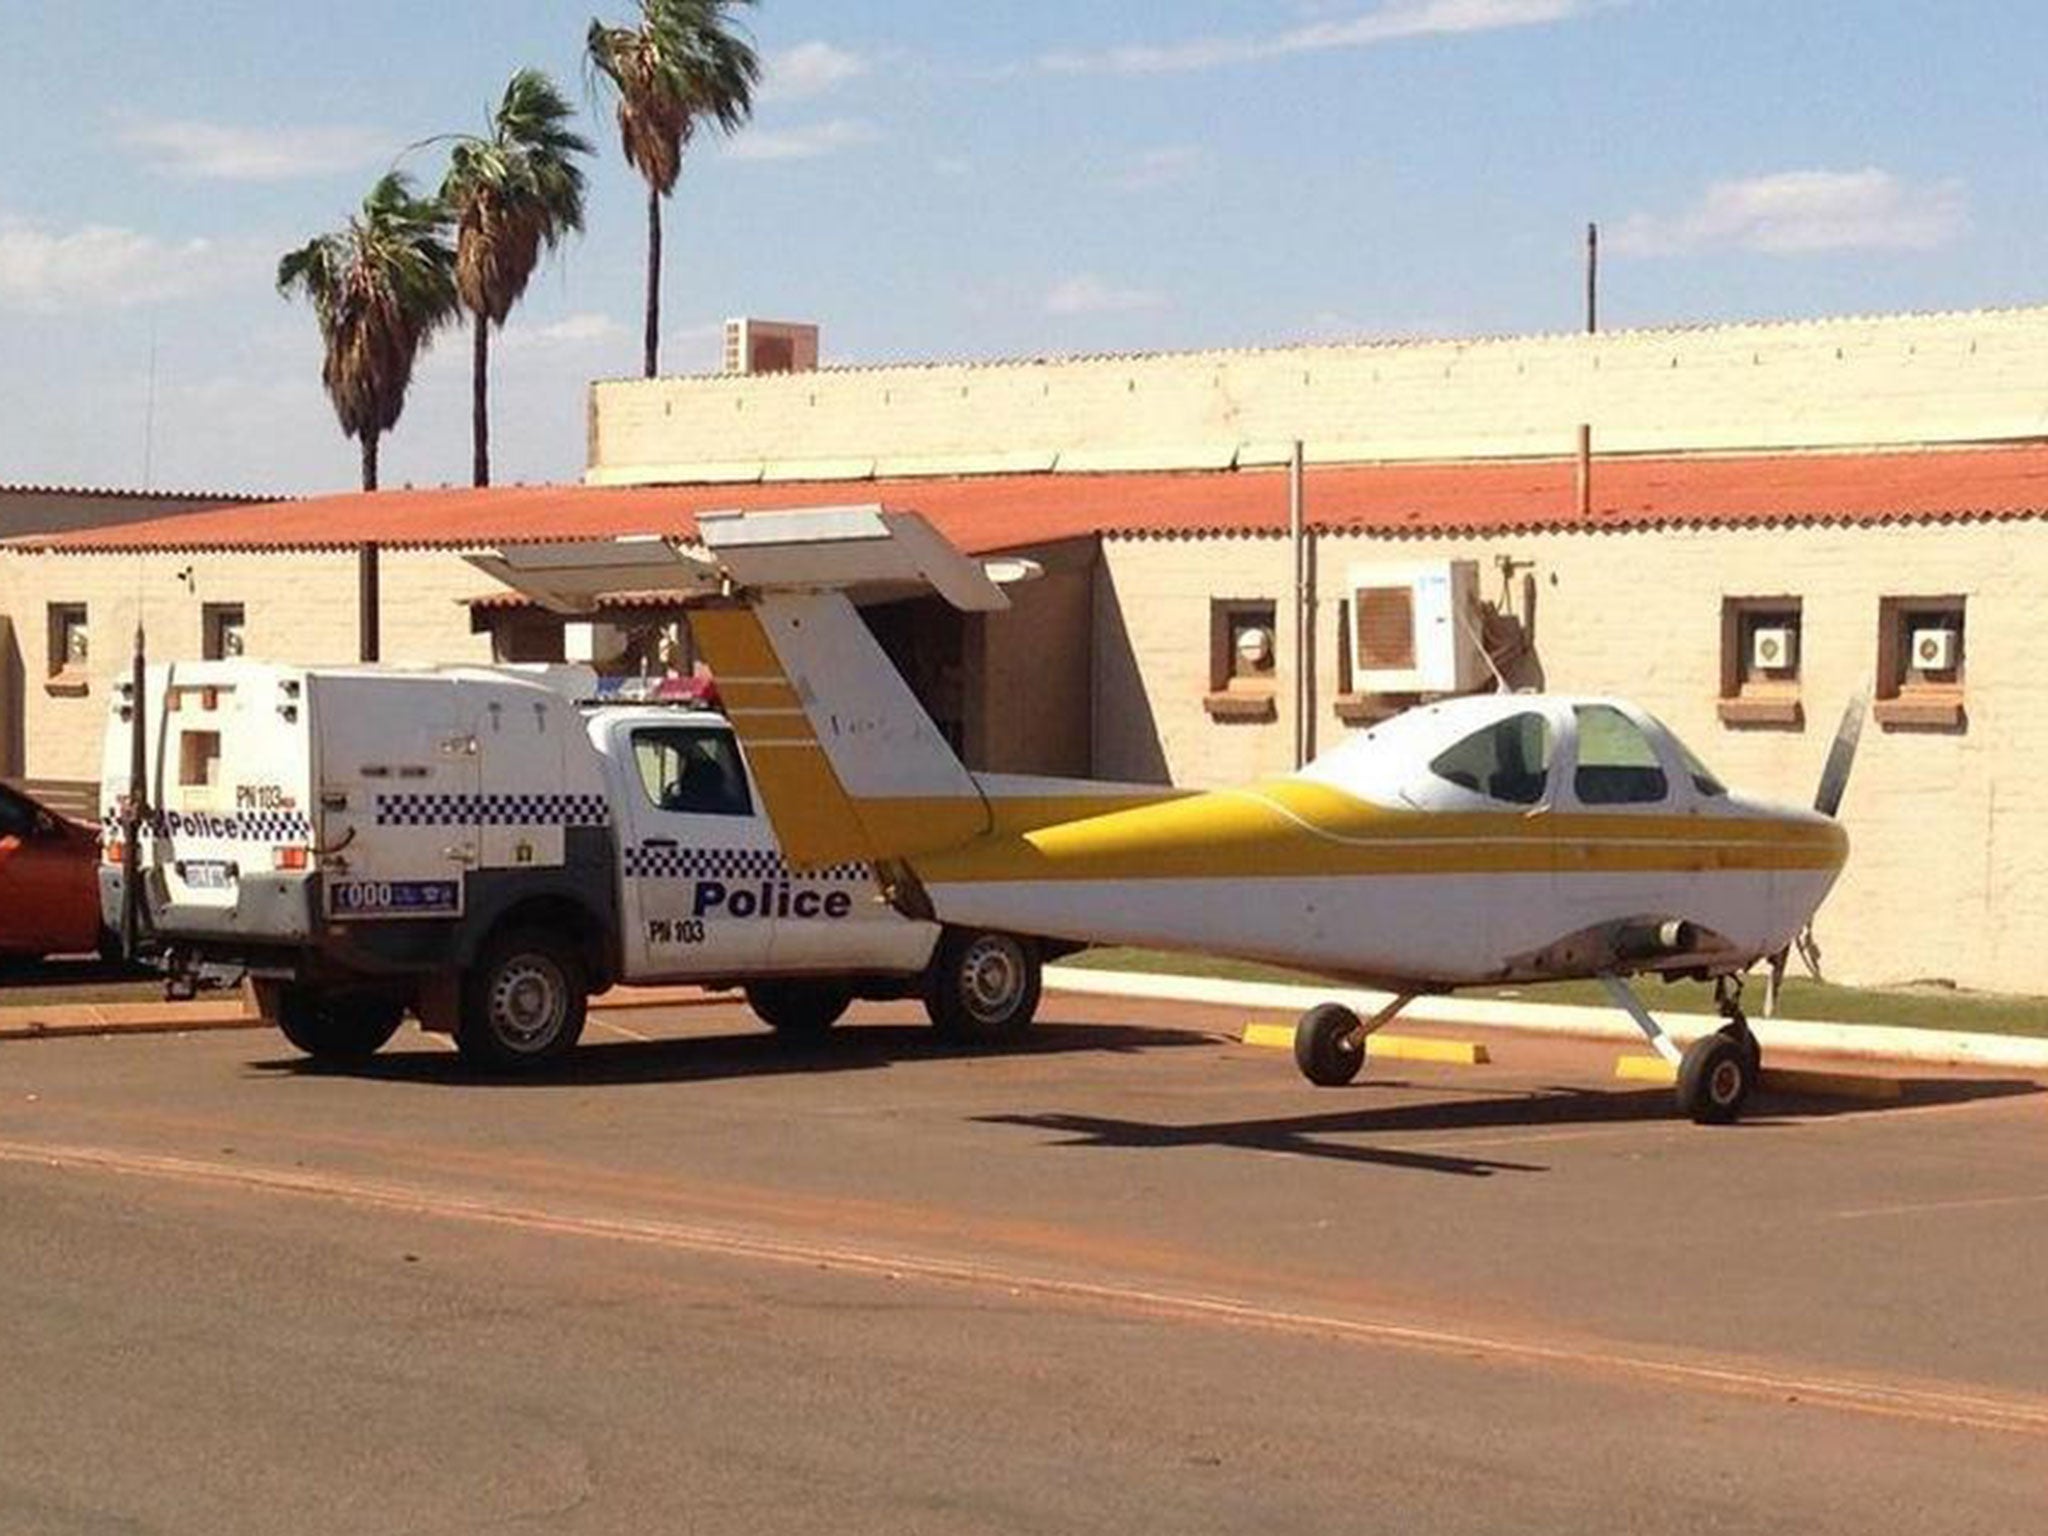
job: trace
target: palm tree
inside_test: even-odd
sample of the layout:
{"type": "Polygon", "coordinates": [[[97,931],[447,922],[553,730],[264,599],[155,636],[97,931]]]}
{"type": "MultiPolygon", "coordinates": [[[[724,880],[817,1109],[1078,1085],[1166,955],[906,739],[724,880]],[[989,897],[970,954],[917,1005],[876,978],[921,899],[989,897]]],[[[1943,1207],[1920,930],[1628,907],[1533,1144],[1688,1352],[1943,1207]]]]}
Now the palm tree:
{"type": "Polygon", "coordinates": [[[649,188],[644,370],[649,378],[657,373],[662,235],[660,201],[673,192],[684,150],[700,124],[708,121],[726,134],[736,131],[752,114],[752,87],[759,78],[760,62],[750,42],[738,32],[731,13],[755,0],[641,0],[638,25],[616,27],[593,19],[587,35],[587,61],[618,93],[617,115],[625,157],[641,173],[649,188]]]}
{"type": "Polygon", "coordinates": [[[552,250],[566,234],[583,230],[584,176],[574,157],[591,153],[592,145],[565,126],[573,111],[545,73],[524,68],[513,76],[484,136],[458,136],[440,196],[456,228],[456,286],[462,302],[473,316],[473,484],[490,484],[488,394],[489,337],[491,326],[501,327],[537,267],[543,247],[552,250]]]}
{"type": "MultiPolygon", "coordinates": [[[[393,170],[377,182],[346,229],[317,237],[279,260],[277,287],[287,298],[299,293],[311,300],[326,349],[322,378],[344,433],[360,441],[363,490],[377,489],[379,438],[399,420],[416,359],[436,329],[456,314],[455,255],[445,241],[446,215],[438,201],[417,198],[407,177],[393,170]]],[[[378,660],[378,550],[367,542],[358,550],[360,654],[364,661],[378,660]]]]}
{"type": "Polygon", "coordinates": [[[276,282],[284,297],[303,296],[311,301],[326,349],[322,378],[344,434],[360,440],[363,490],[377,489],[379,438],[398,422],[417,357],[435,331],[455,315],[454,252],[445,241],[447,217],[439,201],[416,197],[410,179],[394,170],[377,181],[346,229],[320,236],[280,259],[276,282]]]}

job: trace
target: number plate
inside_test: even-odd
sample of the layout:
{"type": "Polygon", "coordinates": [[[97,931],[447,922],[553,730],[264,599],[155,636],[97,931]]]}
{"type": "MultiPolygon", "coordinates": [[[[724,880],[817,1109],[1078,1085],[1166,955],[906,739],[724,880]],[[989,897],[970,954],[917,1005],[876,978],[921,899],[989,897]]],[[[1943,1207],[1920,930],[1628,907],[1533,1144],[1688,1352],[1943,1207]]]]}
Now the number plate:
{"type": "Polygon", "coordinates": [[[178,866],[178,872],[187,889],[202,890],[223,890],[231,888],[235,883],[235,865],[225,861],[183,861],[178,866]]]}
{"type": "Polygon", "coordinates": [[[328,917],[337,920],[428,918],[461,915],[463,886],[455,880],[410,881],[346,880],[329,880],[325,886],[328,917]]]}

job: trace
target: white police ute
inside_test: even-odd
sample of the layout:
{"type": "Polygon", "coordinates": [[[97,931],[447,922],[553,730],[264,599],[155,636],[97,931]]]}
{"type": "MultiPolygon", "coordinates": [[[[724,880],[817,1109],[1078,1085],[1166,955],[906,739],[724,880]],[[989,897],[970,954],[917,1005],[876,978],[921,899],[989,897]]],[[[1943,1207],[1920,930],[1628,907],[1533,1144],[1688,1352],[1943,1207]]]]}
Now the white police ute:
{"type": "Polygon", "coordinates": [[[102,915],[121,930],[127,866],[137,869],[137,927],[176,982],[251,982],[260,1009],[297,1048],[326,1061],[363,1059],[385,1044],[409,1010],[428,1029],[452,1034],[464,1058],[493,1069],[542,1062],[570,1049],[581,1034],[588,996],[620,983],[740,988],[763,1021],[788,1036],[816,1036],[856,998],[921,997],[935,1027],[968,1039],[999,1040],[1026,1028],[1038,1004],[1042,945],[1027,936],[948,930],[898,913],[864,863],[797,871],[784,860],[730,726],[713,710],[652,703],[592,703],[597,678],[577,667],[300,667],[228,660],[150,667],[140,703],[145,772],[140,801],[131,792],[138,701],[123,683],[111,703],[103,770],[102,915]]]}

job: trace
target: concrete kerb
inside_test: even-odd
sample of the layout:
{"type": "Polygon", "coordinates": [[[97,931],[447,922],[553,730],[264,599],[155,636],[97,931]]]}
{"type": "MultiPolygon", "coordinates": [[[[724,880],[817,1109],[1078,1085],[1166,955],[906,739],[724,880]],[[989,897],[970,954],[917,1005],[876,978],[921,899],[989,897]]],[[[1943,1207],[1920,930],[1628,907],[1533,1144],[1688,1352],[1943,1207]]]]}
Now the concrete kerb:
{"type": "MultiPolygon", "coordinates": [[[[19,1005],[0,1004],[0,1041],[123,1035],[177,1034],[267,1027],[241,992],[227,992],[184,1002],[156,1001],[129,1003],[34,1003],[19,1005]]],[[[734,1000],[735,995],[713,994],[691,987],[616,988],[591,999],[591,1008],[603,1010],[704,1006],[734,1000]]]]}
{"type": "MultiPolygon", "coordinates": [[[[2048,1073],[2048,1038],[1967,1033],[1830,1022],[1752,1018],[1751,1025],[1764,1047],[1805,1055],[1952,1067],[1980,1066],[2048,1073]]],[[[1390,994],[1364,989],[1246,982],[1053,966],[1045,970],[1045,987],[1071,993],[1298,1013],[1320,1003],[1336,1002],[1367,1016],[1393,1000],[1390,994]]],[[[1613,1009],[1451,996],[1415,999],[1400,1015],[1405,1023],[1527,1031],[1639,1043],[1643,1037],[1632,1023],[1613,1009]]],[[[1716,1016],[1656,1012],[1653,1016],[1681,1044],[1720,1027],[1716,1016]]]]}

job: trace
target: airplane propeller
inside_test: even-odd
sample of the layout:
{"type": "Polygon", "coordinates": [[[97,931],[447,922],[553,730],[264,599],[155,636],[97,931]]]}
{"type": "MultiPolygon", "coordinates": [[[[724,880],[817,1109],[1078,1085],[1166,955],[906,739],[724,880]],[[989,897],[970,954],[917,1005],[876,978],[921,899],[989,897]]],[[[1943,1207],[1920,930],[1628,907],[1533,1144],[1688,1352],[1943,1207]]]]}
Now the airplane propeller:
{"type": "MultiPolygon", "coordinates": [[[[1872,695],[1867,683],[1848,703],[1826,758],[1813,808],[1832,819],[1838,817],[1872,695]]],[[[1769,956],[1766,984],[1765,1013],[1774,1017],[1791,945],[1769,956]]],[[[1794,942],[1811,971],[1819,978],[1819,952],[1810,921],[1794,942]]]]}

